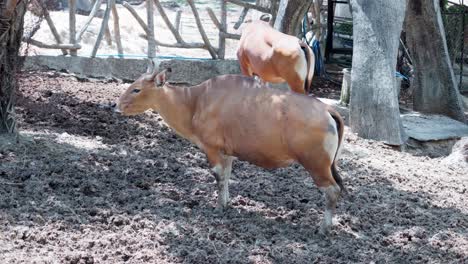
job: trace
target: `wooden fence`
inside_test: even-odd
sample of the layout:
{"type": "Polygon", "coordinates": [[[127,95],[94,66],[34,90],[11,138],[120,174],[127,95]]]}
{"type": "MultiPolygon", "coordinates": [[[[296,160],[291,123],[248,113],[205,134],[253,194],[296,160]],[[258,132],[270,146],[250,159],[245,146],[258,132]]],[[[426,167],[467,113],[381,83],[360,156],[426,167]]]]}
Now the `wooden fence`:
{"type": "MultiPolygon", "coordinates": [[[[218,37],[218,47],[214,47],[210,41],[203,26],[200,19],[200,15],[194,0],[186,0],[193,14],[202,42],[186,42],[180,32],[180,27],[181,11],[178,11],[174,21],[170,21],[164,9],[159,0],[146,0],[147,22],[144,21],[130,4],[124,1],[121,5],[125,7],[142,28],[146,34],[145,38],[148,43],[148,52],[147,57],[151,59],[156,56],[156,46],[187,49],[203,49],[208,51],[212,59],[224,59],[226,47],[226,39],[239,39],[240,35],[227,32],[227,2],[243,7],[243,9],[234,27],[236,30],[242,24],[246,16],[247,12],[251,9],[266,13],[271,14],[274,21],[276,6],[269,1],[261,0],[257,0],[256,4],[245,2],[241,0],[215,0],[220,6],[220,14],[216,15],[214,11],[208,7],[206,10],[212,22],[216,27],[219,32],[218,37]],[[175,43],[166,43],[155,38],[154,29],[154,6],[175,39],[175,43]]],[[[44,17],[54,37],[56,43],[48,44],[42,42],[31,38],[23,38],[23,41],[41,48],[52,49],[60,49],[63,55],[77,56],[77,52],[81,47],[80,43],[83,36],[91,22],[95,18],[103,0],[95,0],[92,8],[82,28],[77,31],[76,24],[76,0],[69,0],[69,38],[67,44],[65,40],[61,39],[45,5],[43,0],[32,0],[41,10],[44,17]]],[[[123,51],[120,33],[119,17],[116,0],[107,0],[102,22],[90,57],[95,57],[100,46],[101,42],[104,36],[109,43],[112,38],[109,28],[109,18],[112,11],[113,21],[113,31],[118,55],[123,58],[123,51]]]]}

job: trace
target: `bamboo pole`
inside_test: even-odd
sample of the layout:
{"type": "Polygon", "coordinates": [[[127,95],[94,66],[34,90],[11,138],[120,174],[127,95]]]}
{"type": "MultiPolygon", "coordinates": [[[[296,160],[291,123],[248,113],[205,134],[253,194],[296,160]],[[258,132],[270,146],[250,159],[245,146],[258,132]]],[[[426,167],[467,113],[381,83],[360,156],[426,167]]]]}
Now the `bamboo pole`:
{"type": "MultiPolygon", "coordinates": [[[[69,0],[69,40],[70,44],[76,44],[76,15],[75,17],[76,11],[76,0],[69,0]]],[[[77,51],[78,50],[70,49],[70,54],[71,56],[75,56],[77,55],[77,51]]]]}
{"type": "Polygon", "coordinates": [[[204,44],[206,43],[185,43],[187,42],[181,43],[172,43],[174,44],[167,43],[163,43],[156,40],[156,44],[160,46],[178,48],[186,48],[193,49],[195,48],[204,49],[206,45],[204,44]]]}
{"type": "Polygon", "coordinates": [[[228,33],[224,32],[221,32],[222,35],[226,38],[240,40],[241,35],[237,34],[228,33]]]}
{"type": "Polygon", "coordinates": [[[154,0],[155,6],[157,7],[158,11],[166,24],[174,36],[177,42],[180,43],[185,43],[178,31],[177,31],[168,18],[164,10],[159,1],[160,0],[154,0]]]}
{"type": "Polygon", "coordinates": [[[207,11],[212,21],[218,29],[219,30],[221,35],[222,35],[226,38],[239,40],[240,39],[240,35],[239,34],[235,34],[224,32],[222,29],[221,24],[218,20],[213,11],[211,8],[206,8],[207,11]]]}
{"type": "Polygon", "coordinates": [[[120,29],[119,24],[119,18],[116,6],[116,5],[115,1],[112,7],[113,22],[114,28],[114,33],[115,41],[117,46],[118,56],[121,58],[123,58],[123,49],[121,41],[120,29]]]}
{"type": "MultiPolygon", "coordinates": [[[[205,47],[205,43],[201,43],[197,42],[191,43],[183,42],[185,43],[167,43],[161,42],[156,39],[155,38],[155,42],[157,46],[171,47],[174,48],[195,48],[206,49],[205,47]]],[[[144,34],[140,34],[140,37],[146,40],[147,40],[147,36],[144,34]]]]}
{"type": "Polygon", "coordinates": [[[175,23],[175,27],[178,32],[180,32],[180,24],[182,11],[180,10],[178,10],[176,14],[175,23]]]}
{"type": "Polygon", "coordinates": [[[227,33],[227,13],[226,2],[225,0],[221,0],[221,26],[222,30],[219,33],[219,45],[218,56],[220,59],[224,59],[225,55],[225,48],[226,42],[225,35],[222,33],[227,33]]]}
{"type": "MultiPolygon", "coordinates": [[[[155,40],[155,44],[158,46],[170,47],[175,48],[188,48],[192,49],[197,48],[202,49],[206,46],[205,45],[204,43],[185,43],[187,42],[181,43],[167,43],[161,42],[156,39],[155,40]]],[[[123,1],[122,5],[127,8],[128,11],[133,15],[140,25],[145,32],[147,34],[148,34],[148,28],[144,21],[143,20],[133,8],[128,3],[124,2],[123,1]]],[[[147,35],[143,36],[143,38],[147,40],[147,35]]]]}
{"type": "Polygon", "coordinates": [[[218,29],[218,30],[222,31],[222,27],[221,24],[214,13],[214,11],[209,7],[207,7],[206,10],[208,14],[212,21],[218,29]]]}
{"type": "Polygon", "coordinates": [[[90,13],[85,23],[78,34],[77,35],[76,40],[77,38],[77,42],[80,42],[84,33],[88,27],[91,23],[91,22],[96,15],[97,11],[98,11],[100,6],[102,2],[102,0],[96,0],[90,13]]]}
{"type": "Polygon", "coordinates": [[[249,10],[249,8],[245,7],[244,7],[242,11],[240,16],[239,16],[238,20],[233,27],[237,30],[241,25],[245,19],[246,16],[249,10]]]}
{"type": "Polygon", "coordinates": [[[199,15],[196,8],[194,3],[193,0],[187,0],[187,1],[191,8],[194,15],[197,26],[200,34],[206,47],[210,54],[213,59],[216,59],[217,55],[215,50],[214,49],[211,45],[209,40],[205,32],[200,20],[199,15]]]}
{"type": "Polygon", "coordinates": [[[257,10],[264,13],[270,13],[271,11],[270,9],[253,4],[247,3],[240,0],[224,0],[226,1],[240,6],[248,8],[257,10]]]}
{"type": "Polygon", "coordinates": [[[102,40],[104,33],[105,30],[108,26],[108,22],[111,9],[113,3],[115,3],[115,0],[108,0],[106,8],[103,19],[102,20],[101,27],[97,37],[97,39],[92,51],[91,57],[95,58],[98,49],[102,40]]]}
{"type": "MultiPolygon", "coordinates": [[[[57,43],[57,44],[61,44],[62,42],[59,34],[51,18],[46,6],[44,2],[40,0],[35,1],[37,2],[39,6],[42,10],[44,17],[57,43]]],[[[67,55],[68,53],[66,49],[63,49],[61,50],[63,55],[67,55]]]]}
{"type": "Polygon", "coordinates": [[[151,0],[146,0],[147,20],[147,25],[148,29],[147,33],[148,45],[148,57],[153,59],[156,55],[154,29],[154,9],[153,4],[151,0]]]}
{"type": "Polygon", "coordinates": [[[76,50],[81,48],[81,45],[79,44],[47,44],[40,41],[35,40],[30,38],[29,39],[24,37],[21,40],[35,46],[42,48],[49,49],[65,49],[76,50]]]}
{"type": "Polygon", "coordinates": [[[112,39],[109,27],[107,24],[105,30],[104,35],[108,46],[111,46],[112,44],[112,39]]]}
{"type": "Polygon", "coordinates": [[[143,20],[138,14],[135,10],[129,3],[124,1],[122,4],[135,18],[140,25],[142,27],[146,34],[148,34],[149,29],[143,20]]]}

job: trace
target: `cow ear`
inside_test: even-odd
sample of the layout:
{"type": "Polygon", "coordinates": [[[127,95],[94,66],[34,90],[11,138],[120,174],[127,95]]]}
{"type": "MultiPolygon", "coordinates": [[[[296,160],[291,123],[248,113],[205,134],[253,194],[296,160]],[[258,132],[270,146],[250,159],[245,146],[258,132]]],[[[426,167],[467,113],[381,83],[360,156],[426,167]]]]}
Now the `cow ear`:
{"type": "Polygon", "coordinates": [[[156,75],[155,82],[156,82],[156,86],[161,86],[165,83],[166,79],[166,75],[165,71],[162,72],[156,75]]]}
{"type": "Polygon", "coordinates": [[[171,68],[167,68],[156,75],[155,78],[156,86],[161,86],[166,82],[167,78],[167,73],[170,73],[172,71],[171,68]]]}
{"type": "Polygon", "coordinates": [[[148,75],[144,78],[145,80],[150,81],[154,81],[157,75],[158,75],[158,71],[154,70],[156,71],[148,72],[147,73],[148,75]]]}
{"type": "Polygon", "coordinates": [[[260,20],[261,20],[265,22],[270,22],[272,17],[271,14],[263,14],[260,16],[260,20]]]}

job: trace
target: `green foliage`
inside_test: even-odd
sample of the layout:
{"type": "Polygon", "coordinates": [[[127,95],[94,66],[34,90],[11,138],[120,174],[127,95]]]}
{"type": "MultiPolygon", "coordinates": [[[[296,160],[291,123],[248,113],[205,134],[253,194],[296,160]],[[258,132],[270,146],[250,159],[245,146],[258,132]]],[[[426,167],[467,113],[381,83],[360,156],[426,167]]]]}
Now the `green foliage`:
{"type": "MultiPolygon", "coordinates": [[[[442,18],[445,30],[446,37],[450,58],[453,60],[458,52],[460,52],[462,43],[463,35],[463,13],[468,11],[466,7],[455,5],[448,6],[447,0],[445,2],[444,9],[442,12],[442,18]]],[[[465,31],[468,31],[468,17],[465,17],[465,31]]]]}
{"type": "Polygon", "coordinates": [[[352,22],[342,22],[336,25],[335,24],[334,31],[336,33],[343,34],[351,36],[353,35],[353,26],[352,22]]]}

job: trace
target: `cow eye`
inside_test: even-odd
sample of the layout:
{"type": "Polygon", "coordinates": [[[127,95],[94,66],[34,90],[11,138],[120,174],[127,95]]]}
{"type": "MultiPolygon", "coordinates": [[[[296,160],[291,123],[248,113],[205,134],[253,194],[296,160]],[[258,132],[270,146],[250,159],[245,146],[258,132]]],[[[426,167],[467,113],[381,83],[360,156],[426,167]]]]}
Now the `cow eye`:
{"type": "Polygon", "coordinates": [[[140,89],[134,89],[133,88],[132,93],[139,93],[140,91],[140,89]]]}

